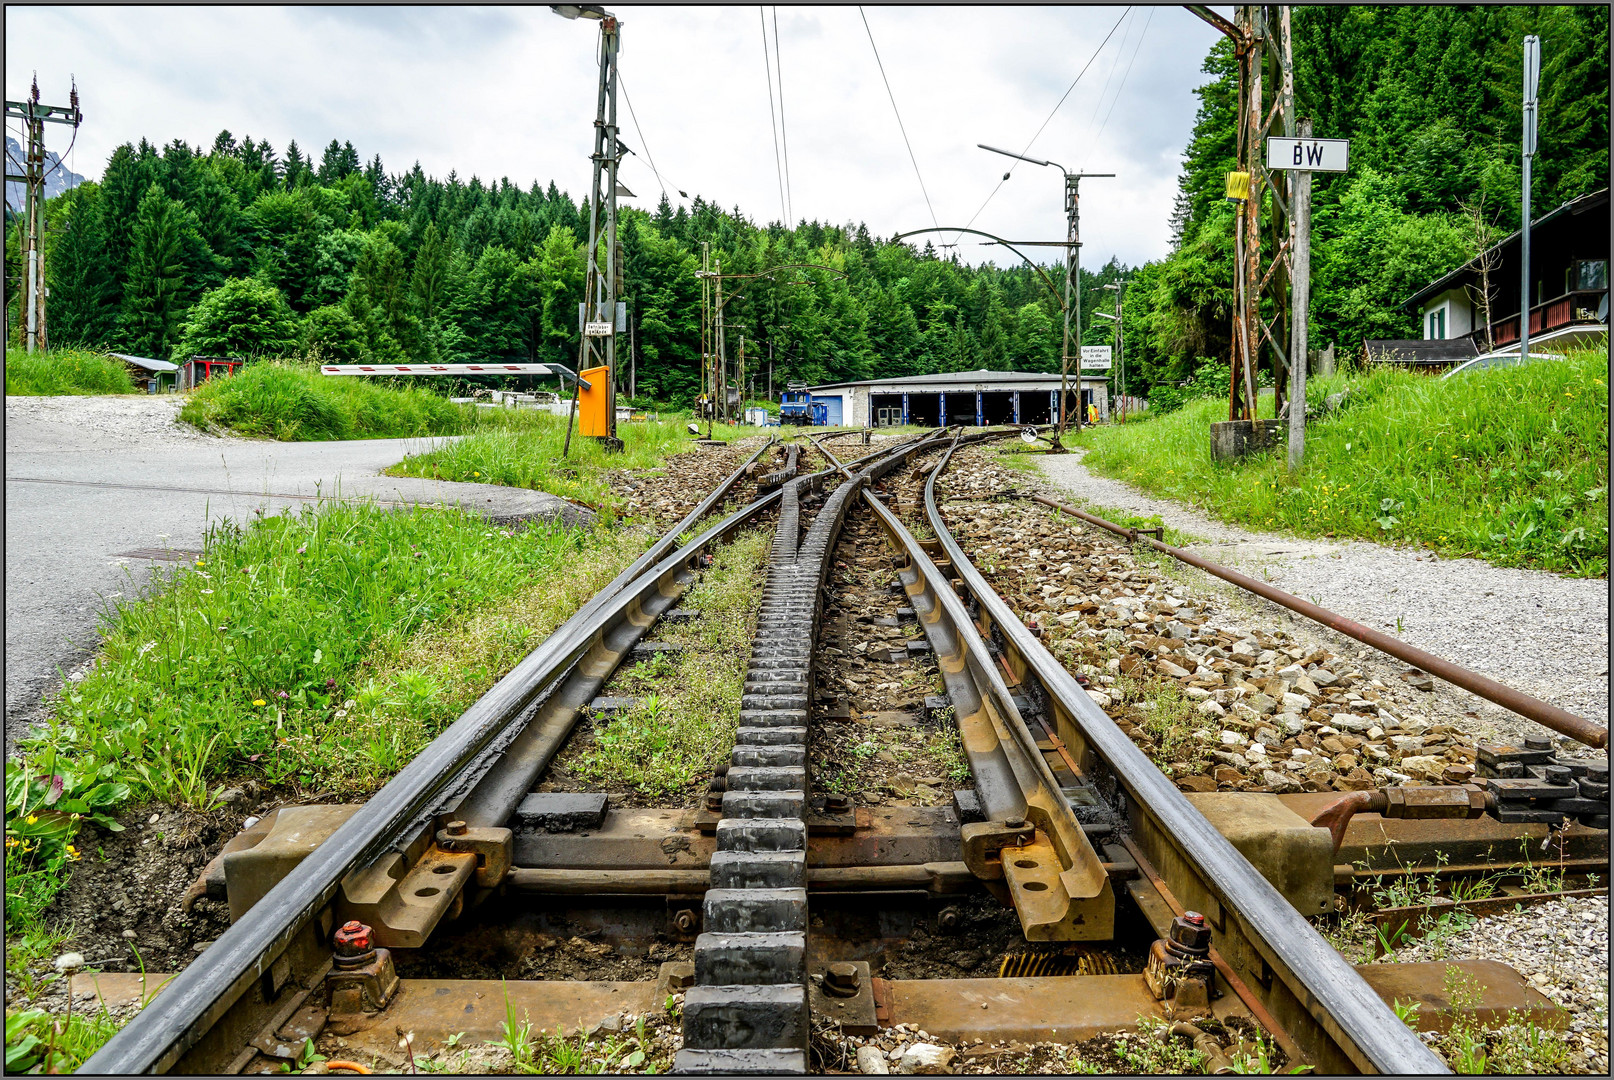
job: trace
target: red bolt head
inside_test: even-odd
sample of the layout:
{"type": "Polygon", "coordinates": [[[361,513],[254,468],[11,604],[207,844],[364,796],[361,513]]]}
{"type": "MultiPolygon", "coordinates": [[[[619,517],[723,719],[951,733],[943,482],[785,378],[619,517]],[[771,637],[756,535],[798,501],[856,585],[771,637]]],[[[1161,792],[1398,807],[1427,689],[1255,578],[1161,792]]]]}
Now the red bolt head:
{"type": "Polygon", "coordinates": [[[349,955],[367,951],[371,946],[371,928],[356,920],[350,920],[333,934],[333,944],[337,950],[349,955]]]}
{"type": "Polygon", "coordinates": [[[1186,911],[1183,918],[1190,923],[1196,926],[1203,926],[1205,922],[1205,918],[1203,914],[1192,911],[1186,911]]]}

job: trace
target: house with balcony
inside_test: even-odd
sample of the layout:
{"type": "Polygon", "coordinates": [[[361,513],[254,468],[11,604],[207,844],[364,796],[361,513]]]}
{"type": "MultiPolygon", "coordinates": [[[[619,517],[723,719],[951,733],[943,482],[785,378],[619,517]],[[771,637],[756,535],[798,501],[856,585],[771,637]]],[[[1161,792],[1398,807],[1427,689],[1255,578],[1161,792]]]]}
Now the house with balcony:
{"type": "MultiPolygon", "coordinates": [[[[1409,341],[1368,341],[1368,359],[1441,370],[1475,357],[1519,352],[1521,309],[1521,232],[1515,232],[1466,264],[1432,282],[1404,301],[1401,308],[1419,312],[1421,339],[1409,341]]],[[[1534,220],[1531,229],[1530,303],[1524,315],[1529,319],[1531,350],[1558,353],[1575,345],[1607,340],[1609,305],[1610,220],[1608,187],[1570,201],[1534,220]]]]}

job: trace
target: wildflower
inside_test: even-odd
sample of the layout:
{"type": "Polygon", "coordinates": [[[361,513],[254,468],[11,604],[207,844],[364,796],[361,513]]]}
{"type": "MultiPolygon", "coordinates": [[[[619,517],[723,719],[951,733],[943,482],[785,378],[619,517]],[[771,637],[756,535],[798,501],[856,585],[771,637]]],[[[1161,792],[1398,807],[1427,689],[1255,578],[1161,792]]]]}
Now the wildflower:
{"type": "Polygon", "coordinates": [[[214,590],[208,589],[200,590],[201,594],[205,595],[209,595],[213,594],[214,590]]]}
{"type": "Polygon", "coordinates": [[[296,553],[301,555],[306,553],[306,546],[302,546],[297,549],[296,553]]]}
{"type": "Polygon", "coordinates": [[[37,823],[37,816],[33,815],[29,815],[26,819],[26,824],[32,825],[37,823]]]}
{"type": "Polygon", "coordinates": [[[260,698],[258,699],[254,699],[253,704],[254,706],[259,707],[265,706],[267,704],[266,700],[260,698]]]}
{"type": "Polygon", "coordinates": [[[65,847],[69,861],[77,861],[81,856],[73,844],[67,844],[65,847]]]}
{"type": "Polygon", "coordinates": [[[473,471],[473,476],[478,477],[480,477],[480,472],[478,471],[473,471]]]}
{"type": "Polygon", "coordinates": [[[15,837],[7,837],[4,845],[8,848],[16,846],[20,843],[19,839],[15,837]]]}
{"type": "Polygon", "coordinates": [[[276,692],[279,698],[285,699],[289,697],[288,691],[280,690],[276,692]]]}
{"type": "Polygon", "coordinates": [[[204,560],[198,559],[194,562],[196,566],[201,566],[205,565],[204,560]]]}

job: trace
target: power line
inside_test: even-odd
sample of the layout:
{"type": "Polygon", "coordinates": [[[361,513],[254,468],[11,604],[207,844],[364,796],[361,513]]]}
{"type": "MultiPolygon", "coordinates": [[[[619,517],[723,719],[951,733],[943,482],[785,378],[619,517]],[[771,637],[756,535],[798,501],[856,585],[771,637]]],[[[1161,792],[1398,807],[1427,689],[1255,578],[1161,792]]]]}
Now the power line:
{"type": "Polygon", "coordinates": [[[781,202],[782,223],[787,229],[791,224],[786,205],[782,167],[780,160],[778,123],[774,111],[774,91],[771,64],[768,53],[766,13],[759,4],[759,19],[761,23],[763,49],[770,107],[770,120],[773,130],[773,145],[776,162],[776,174],[781,202]]]}
{"type": "MultiPolygon", "coordinates": [[[[655,164],[646,139],[644,137],[631,102],[627,89],[619,71],[617,75],[617,84],[621,90],[642,147],[644,147],[648,162],[658,181],[661,191],[665,195],[667,189],[663,178],[655,164]]],[[[674,187],[681,197],[687,197],[685,192],[674,187]]]]}
{"type": "Polygon", "coordinates": [[[933,225],[939,228],[937,218],[910,142],[885,71],[869,25],[861,5],[858,9],[867,33],[895,115],[923,194],[933,220],[933,225]]]}
{"type": "Polygon", "coordinates": [[[1091,138],[1093,125],[1097,123],[1099,113],[1102,109],[1111,84],[1125,54],[1125,47],[1131,39],[1131,35],[1137,24],[1135,16],[1136,8],[1128,9],[1128,15],[1131,19],[1127,26],[1115,57],[1107,74],[1105,83],[1096,99],[1087,127],[1087,138],[1091,138]]]}
{"type": "MultiPolygon", "coordinates": [[[[1121,22],[1131,10],[1130,6],[1117,21],[1059,100],[1020,153],[1026,154],[1037,139],[1103,49],[1121,22]]],[[[972,217],[966,227],[970,227],[1002,187],[1007,178],[1007,173],[1004,180],[1000,180],[972,217]]],[[[1018,161],[1008,169],[1011,174],[1018,165],[1018,161]]]]}
{"type": "Polygon", "coordinates": [[[1127,66],[1123,73],[1121,82],[1098,130],[1092,137],[1092,141],[1096,141],[1106,126],[1124,90],[1125,85],[1145,38],[1155,10],[1152,6],[1143,28],[1127,66]]]}
{"type": "Polygon", "coordinates": [[[782,60],[780,56],[780,39],[777,21],[777,6],[772,9],[774,36],[774,69],[778,81],[780,136],[783,150],[784,178],[789,214],[793,220],[793,193],[788,154],[788,137],[786,123],[782,71],[782,60]]]}

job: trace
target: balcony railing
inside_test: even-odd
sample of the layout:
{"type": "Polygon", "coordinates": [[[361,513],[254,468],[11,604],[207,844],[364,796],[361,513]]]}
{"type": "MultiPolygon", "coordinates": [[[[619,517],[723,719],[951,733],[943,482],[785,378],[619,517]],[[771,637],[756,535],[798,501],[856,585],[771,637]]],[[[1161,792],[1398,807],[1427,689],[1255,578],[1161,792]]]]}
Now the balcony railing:
{"type": "MultiPolygon", "coordinates": [[[[1598,311],[1608,290],[1576,290],[1533,306],[1530,310],[1530,331],[1532,335],[1543,333],[1579,323],[1595,323],[1599,321],[1598,311]]],[[[1490,324],[1491,341],[1497,348],[1519,340],[1519,316],[1515,315],[1490,324]]]]}

